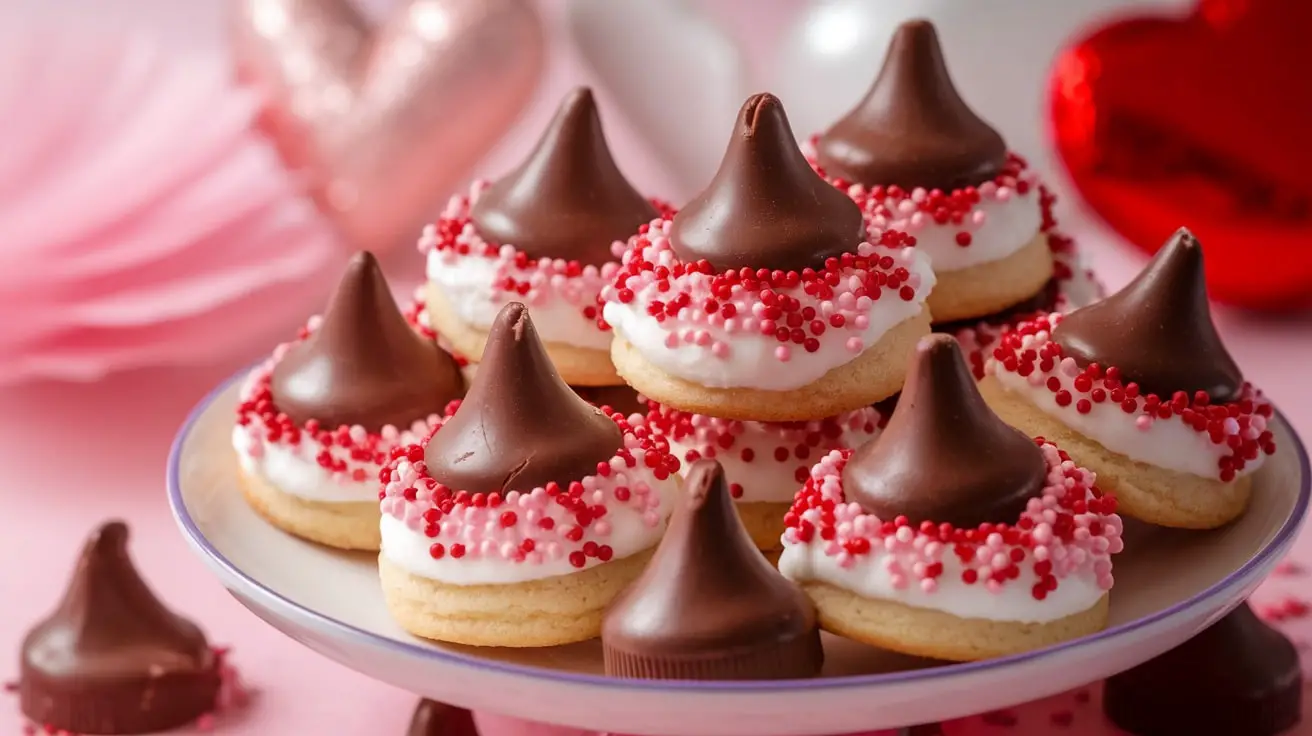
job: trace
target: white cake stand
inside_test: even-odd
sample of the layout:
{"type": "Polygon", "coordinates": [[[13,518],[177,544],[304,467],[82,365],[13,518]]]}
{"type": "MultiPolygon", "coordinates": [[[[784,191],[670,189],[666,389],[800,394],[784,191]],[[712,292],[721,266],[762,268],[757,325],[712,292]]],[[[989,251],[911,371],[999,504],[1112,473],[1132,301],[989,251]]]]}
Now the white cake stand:
{"type": "Polygon", "coordinates": [[[430,643],[405,634],[387,615],[377,579],[376,555],[339,553],[295,539],[265,524],[242,501],[230,438],[239,377],[234,377],[203,400],[180,430],[168,463],[168,496],[182,535],[233,595],[269,624],[301,643],[357,671],[436,700],[525,719],[597,730],[682,736],[809,736],[850,733],[938,721],[1010,706],[1077,687],[1124,670],[1181,643],[1245,599],[1292,544],[1308,510],[1311,478],[1305,449],[1283,420],[1274,422],[1279,450],[1256,475],[1256,492],[1249,512],[1230,527],[1201,534],[1127,527],[1127,551],[1117,558],[1110,627],[1098,634],[1026,654],[967,664],[944,664],[908,659],[826,635],[826,671],[816,679],[766,682],[673,682],[620,680],[603,676],[597,642],[538,650],[479,649],[430,643]]]}

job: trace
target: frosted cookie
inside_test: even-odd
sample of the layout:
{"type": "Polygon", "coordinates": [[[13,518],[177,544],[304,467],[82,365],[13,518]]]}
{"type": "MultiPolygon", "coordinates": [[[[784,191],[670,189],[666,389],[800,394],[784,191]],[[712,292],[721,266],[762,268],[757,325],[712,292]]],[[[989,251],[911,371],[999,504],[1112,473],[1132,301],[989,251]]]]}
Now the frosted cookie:
{"type": "Polygon", "coordinates": [[[436,426],[449,403],[463,395],[464,383],[456,360],[437,345],[431,333],[423,334],[410,325],[394,301],[378,263],[370,253],[359,253],[351,260],[322,318],[312,318],[297,340],[276,347],[270,359],[250,373],[242,389],[232,440],[241,468],[243,490],[250,505],[271,524],[303,538],[342,549],[378,550],[378,475],[394,449],[419,441],[436,426]]]}
{"type": "Polygon", "coordinates": [[[928,331],[929,315],[924,302],[935,282],[927,260],[893,231],[871,238],[856,204],[817,176],[799,151],[780,101],[770,94],[751,96],[743,106],[721,166],[708,188],[670,220],[658,221],[634,238],[612,285],[603,289],[604,317],[615,333],[611,358],[623,379],[650,400],[696,414],[761,421],[788,421],[827,417],[866,406],[896,393],[902,382],[907,357],[917,339],[928,331]]]}
{"type": "Polygon", "coordinates": [[[482,364],[467,397],[429,440],[396,451],[383,474],[380,570],[387,607],[402,627],[417,636],[475,646],[538,647],[582,641],[599,635],[602,610],[641,570],[664,529],[676,483],[677,462],[665,443],[617,413],[608,416],[573,393],[556,372],[524,305],[512,303],[503,308],[490,330],[482,364]]]}
{"type": "Polygon", "coordinates": [[[1183,228],[1161,249],[1141,274],[1118,293],[1064,316],[1055,314],[1024,323],[1001,339],[987,363],[981,389],[994,410],[1012,425],[1062,444],[1079,462],[1097,473],[1102,487],[1117,496],[1122,513],[1154,524],[1186,528],[1215,528],[1243,514],[1251,494],[1251,475],[1275,449],[1273,433],[1266,427],[1274,409],[1258,390],[1247,383],[1216,332],[1207,302],[1201,245],[1183,228]]]}
{"type": "Polygon", "coordinates": [[[654,404],[647,416],[647,426],[667,440],[671,451],[680,459],[684,470],[700,459],[714,459],[722,466],[729,483],[728,488],[744,525],[753,541],[764,552],[775,552],[781,549],[781,536],[784,529],[783,519],[800,485],[804,483],[815,461],[832,450],[858,447],[877,437],[888,417],[875,407],[867,407],[824,419],[775,423],[723,419],[685,412],[654,404]]]}
{"type": "Polygon", "coordinates": [[[863,101],[813,142],[817,167],[859,203],[874,228],[905,231],[931,260],[938,281],[927,303],[936,321],[953,321],[993,314],[1033,297],[1053,278],[1053,258],[1043,226],[1042,189],[1022,158],[1009,153],[1004,139],[963,102],[952,82],[933,25],[922,19],[906,22],[894,33],[881,71],[863,101]]]}
{"type": "Polygon", "coordinates": [[[418,248],[426,254],[428,283],[427,309],[433,327],[474,363],[480,361],[489,328],[502,306],[514,300],[527,304],[541,327],[546,348],[567,384],[588,386],[622,384],[609,360],[610,334],[599,326],[597,298],[602,286],[613,278],[624,242],[660,214],[657,205],[641,196],[618,169],[607,146],[597,108],[590,89],[580,87],[569,94],[526,161],[502,178],[491,183],[476,183],[470,194],[453,197],[437,223],[425,229],[418,248]]]}
{"type": "Polygon", "coordinates": [[[700,460],[691,465],[682,494],[678,496],[668,530],[646,571],[606,610],[601,634],[605,672],[611,676],[642,679],[712,680],[757,680],[803,678],[818,675],[824,659],[814,606],[796,585],[784,578],[759,554],[737,516],[722,467],[714,460],[700,460]]]}
{"type": "Polygon", "coordinates": [[[952,661],[979,660],[1027,651],[1099,631],[1107,621],[1107,592],[1112,588],[1112,555],[1121,550],[1121,520],[1115,513],[1115,501],[1095,488],[1095,478],[1049,441],[1033,440],[1003,423],[985,404],[953,338],[935,334],[919,342],[899,403],[881,437],[857,450],[833,451],[815,466],[787,516],[780,571],[800,583],[816,603],[822,627],[834,633],[894,651],[952,661]]]}

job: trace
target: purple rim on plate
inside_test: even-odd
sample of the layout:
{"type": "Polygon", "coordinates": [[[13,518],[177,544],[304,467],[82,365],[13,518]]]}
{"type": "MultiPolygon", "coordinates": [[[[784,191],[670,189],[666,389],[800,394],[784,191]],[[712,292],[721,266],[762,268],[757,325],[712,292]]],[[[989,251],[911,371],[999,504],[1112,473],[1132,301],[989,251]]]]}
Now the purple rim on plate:
{"type": "Polygon", "coordinates": [[[1217,595],[1233,581],[1267,562],[1296,535],[1306,514],[1312,494],[1312,469],[1306,448],[1279,411],[1275,413],[1290,430],[1291,448],[1298,456],[1301,484],[1294,510],[1273,538],[1242,566],[1203,591],[1182,602],[1139,619],[1108,628],[1094,634],[1033,651],[998,658],[889,673],[765,681],[682,681],[630,680],[496,661],[444,650],[419,642],[406,642],[375,634],[319,613],[270,590],[239,569],[206,539],[182,502],[179,472],[181,450],[198,419],[225,390],[248,374],[244,369],[215,388],[193,408],[175,437],[170,450],[166,474],[169,504],[179,527],[192,543],[233,576],[260,590],[278,604],[331,629],[346,638],[415,656],[430,658],[511,675],[570,682],[596,687],[650,691],[751,693],[790,690],[823,690],[889,684],[904,684],[925,679],[968,675],[1046,658],[1065,651],[1096,645],[1104,640],[1149,626],[1217,595]]]}

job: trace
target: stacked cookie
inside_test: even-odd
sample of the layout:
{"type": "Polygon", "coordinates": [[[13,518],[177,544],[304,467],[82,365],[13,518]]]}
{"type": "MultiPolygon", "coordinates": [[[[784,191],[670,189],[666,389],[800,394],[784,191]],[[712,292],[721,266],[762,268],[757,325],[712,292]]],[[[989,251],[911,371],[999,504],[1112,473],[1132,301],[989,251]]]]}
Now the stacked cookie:
{"type": "Polygon", "coordinates": [[[874,405],[900,390],[908,356],[917,339],[929,331],[927,299],[935,281],[926,259],[890,232],[881,240],[873,235],[858,205],[815,173],[799,149],[779,99],[767,94],[750,97],[740,112],[721,166],[709,186],[671,218],[660,220],[634,238],[613,283],[602,291],[605,318],[615,333],[611,356],[621,377],[656,404],[647,418],[652,430],[663,435],[686,468],[699,459],[716,459],[723,467],[742,518],[758,548],[777,554],[785,511],[815,460],[832,450],[860,445],[877,435],[884,419],[874,405]]]}

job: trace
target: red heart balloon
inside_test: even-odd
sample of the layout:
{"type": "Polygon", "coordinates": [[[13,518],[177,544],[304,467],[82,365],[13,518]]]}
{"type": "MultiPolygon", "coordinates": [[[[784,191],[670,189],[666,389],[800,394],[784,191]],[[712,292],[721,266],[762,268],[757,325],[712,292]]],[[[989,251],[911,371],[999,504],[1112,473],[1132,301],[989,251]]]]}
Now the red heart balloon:
{"type": "Polygon", "coordinates": [[[1312,44],[1306,36],[1312,25],[1312,3],[1304,0],[1205,0],[1185,18],[1139,18],[1122,21],[1097,31],[1061,55],[1051,80],[1051,120],[1057,152],[1086,203],[1129,241],[1152,253],[1180,226],[1189,226],[1207,246],[1207,279],[1214,298],[1245,307],[1273,310],[1312,306],[1312,44]]]}

